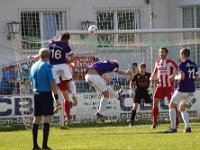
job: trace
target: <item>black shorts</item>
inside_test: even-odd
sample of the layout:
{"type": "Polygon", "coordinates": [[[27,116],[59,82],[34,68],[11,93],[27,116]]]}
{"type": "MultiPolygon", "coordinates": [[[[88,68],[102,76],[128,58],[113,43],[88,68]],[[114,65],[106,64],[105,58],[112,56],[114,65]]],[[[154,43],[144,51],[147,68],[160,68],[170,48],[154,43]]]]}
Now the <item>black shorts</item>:
{"type": "Polygon", "coordinates": [[[142,91],[144,92],[136,92],[135,95],[134,99],[134,103],[139,103],[140,104],[142,99],[143,99],[145,103],[152,103],[153,102],[151,94],[150,96],[147,91],[142,91]]]}
{"type": "Polygon", "coordinates": [[[54,100],[52,94],[52,92],[37,92],[35,93],[34,94],[34,116],[45,116],[52,115],[54,114],[53,109],[54,111],[54,104],[53,106],[54,100]]]}

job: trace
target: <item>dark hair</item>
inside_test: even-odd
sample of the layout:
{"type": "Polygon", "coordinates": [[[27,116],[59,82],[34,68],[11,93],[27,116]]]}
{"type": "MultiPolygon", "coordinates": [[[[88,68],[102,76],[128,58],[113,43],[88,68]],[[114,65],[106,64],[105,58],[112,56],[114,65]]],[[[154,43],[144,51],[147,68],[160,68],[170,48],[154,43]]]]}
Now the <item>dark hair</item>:
{"type": "Polygon", "coordinates": [[[62,36],[59,38],[63,41],[71,39],[70,38],[70,34],[67,32],[66,32],[60,35],[62,36]]]}
{"type": "Polygon", "coordinates": [[[132,67],[133,65],[137,67],[137,63],[132,63],[132,67]]]}
{"type": "Polygon", "coordinates": [[[144,63],[142,63],[138,66],[143,67],[145,67],[146,69],[146,64],[144,63]]]}
{"type": "Polygon", "coordinates": [[[9,68],[15,68],[15,66],[14,65],[10,65],[9,68]]]}
{"type": "Polygon", "coordinates": [[[184,48],[179,51],[181,51],[181,55],[182,54],[186,57],[190,57],[190,50],[188,48],[184,48]]]}
{"type": "Polygon", "coordinates": [[[167,53],[168,53],[168,49],[166,47],[162,47],[159,49],[163,50],[167,53]]]}
{"type": "Polygon", "coordinates": [[[100,60],[96,57],[95,57],[91,60],[93,60],[93,62],[99,61],[100,60]]]}

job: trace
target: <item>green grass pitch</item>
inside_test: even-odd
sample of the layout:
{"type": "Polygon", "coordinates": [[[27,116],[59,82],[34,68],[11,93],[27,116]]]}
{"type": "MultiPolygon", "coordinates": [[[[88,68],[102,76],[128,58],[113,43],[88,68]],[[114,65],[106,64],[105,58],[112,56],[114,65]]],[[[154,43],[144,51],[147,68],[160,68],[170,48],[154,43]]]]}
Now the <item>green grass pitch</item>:
{"type": "MultiPolygon", "coordinates": [[[[68,128],[67,127],[63,129],[56,127],[52,127],[50,131],[49,146],[57,150],[74,149],[83,150],[81,149],[90,150],[104,149],[109,150],[117,149],[121,150],[126,149],[134,150],[132,149],[141,150],[141,149],[148,150],[200,150],[200,123],[196,122],[197,123],[191,123],[192,133],[183,133],[183,123],[181,123],[178,129],[178,133],[171,134],[167,134],[161,133],[165,130],[169,128],[169,124],[163,124],[159,125],[156,129],[151,129],[149,125],[137,125],[133,127],[129,128],[124,124],[111,124],[107,123],[102,125],[82,126],[78,125],[68,128]]],[[[26,129],[0,127],[0,150],[30,150],[32,146],[32,141],[31,130],[24,130],[26,129]]],[[[38,143],[41,147],[42,139],[42,130],[40,128],[38,138],[38,143]]]]}

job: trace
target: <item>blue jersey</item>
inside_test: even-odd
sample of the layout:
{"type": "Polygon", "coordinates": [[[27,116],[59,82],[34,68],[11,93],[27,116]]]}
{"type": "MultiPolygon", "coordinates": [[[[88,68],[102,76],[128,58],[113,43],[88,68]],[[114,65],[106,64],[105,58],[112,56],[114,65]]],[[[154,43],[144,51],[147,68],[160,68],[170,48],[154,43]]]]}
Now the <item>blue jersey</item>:
{"type": "Polygon", "coordinates": [[[179,65],[179,70],[180,74],[182,71],[185,75],[185,79],[180,81],[178,81],[177,87],[178,91],[183,92],[194,92],[195,90],[195,82],[194,84],[195,75],[197,74],[198,70],[197,65],[193,62],[190,60],[186,60],[182,62],[179,65]]]}
{"type": "Polygon", "coordinates": [[[73,54],[70,47],[68,47],[70,46],[66,44],[59,41],[57,41],[51,40],[50,42],[49,40],[48,46],[49,44],[50,56],[49,60],[50,64],[55,65],[59,64],[68,63],[66,62],[66,58],[67,54],[69,56],[73,55],[73,54]]]}
{"type": "Polygon", "coordinates": [[[52,90],[51,87],[50,83],[55,81],[53,77],[52,70],[52,65],[51,65],[46,62],[42,61],[40,61],[36,62],[31,68],[30,75],[30,80],[32,81],[33,85],[33,91],[50,91],[52,90]]]}
{"type": "Polygon", "coordinates": [[[113,72],[114,71],[118,71],[119,65],[116,63],[105,60],[106,61],[98,61],[90,65],[89,68],[95,69],[98,73],[100,75],[104,74],[105,73],[113,72]]]}

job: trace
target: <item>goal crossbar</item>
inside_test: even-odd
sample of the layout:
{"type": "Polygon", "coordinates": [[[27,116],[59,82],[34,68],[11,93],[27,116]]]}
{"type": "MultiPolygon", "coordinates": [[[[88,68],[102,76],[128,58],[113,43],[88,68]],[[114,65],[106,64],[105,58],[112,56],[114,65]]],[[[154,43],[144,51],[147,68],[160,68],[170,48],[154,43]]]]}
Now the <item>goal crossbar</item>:
{"type": "MultiPolygon", "coordinates": [[[[95,33],[96,35],[101,34],[141,34],[145,33],[143,34],[160,33],[176,33],[193,32],[200,32],[200,28],[176,28],[174,29],[145,29],[129,30],[100,30],[95,33]]],[[[75,35],[86,34],[91,34],[86,30],[65,30],[63,31],[58,31],[57,34],[62,34],[60,33],[69,32],[67,33],[75,35]]]]}

